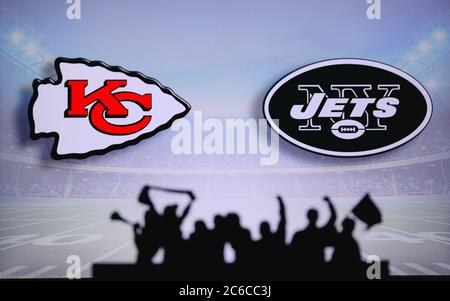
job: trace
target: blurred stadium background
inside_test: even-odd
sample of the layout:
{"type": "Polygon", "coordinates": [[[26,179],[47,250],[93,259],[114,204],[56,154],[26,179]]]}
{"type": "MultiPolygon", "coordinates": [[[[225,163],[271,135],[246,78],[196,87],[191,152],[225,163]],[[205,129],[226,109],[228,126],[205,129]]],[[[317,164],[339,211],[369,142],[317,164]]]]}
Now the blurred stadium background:
{"type": "MultiPolygon", "coordinates": [[[[432,97],[434,108],[432,120],[422,134],[404,146],[382,154],[360,158],[335,158],[309,153],[280,140],[280,161],[274,166],[260,166],[258,155],[174,155],[169,148],[174,132],[166,131],[135,146],[86,159],[55,161],[49,157],[52,140],[31,141],[28,137],[28,124],[22,115],[26,110],[31,91],[29,85],[32,79],[52,75],[52,63],[57,54],[40,36],[18,19],[0,9],[0,60],[2,68],[0,80],[2,105],[4,99],[17,99],[18,91],[10,87],[10,81],[22,82],[18,104],[10,108],[2,106],[0,131],[0,277],[65,277],[67,256],[73,254],[81,256],[84,276],[90,276],[90,263],[104,261],[133,262],[135,256],[130,229],[123,225],[110,223],[107,217],[115,208],[131,219],[139,221],[145,208],[136,204],[136,197],[145,183],[194,189],[199,200],[184,227],[184,235],[188,235],[196,219],[203,218],[211,226],[213,214],[235,210],[240,214],[244,225],[250,228],[254,237],[258,237],[258,223],[262,220],[277,221],[274,197],[280,193],[288,203],[288,236],[304,225],[304,211],[312,205],[321,209],[322,221],[328,216],[319,198],[328,194],[334,199],[342,219],[359,198],[368,191],[383,210],[385,222],[368,232],[358,228],[358,234],[365,254],[375,254],[390,260],[393,274],[450,275],[450,134],[449,127],[450,14],[444,13],[415,36],[396,53],[390,63],[416,77],[427,89],[432,97]]],[[[156,197],[162,202],[184,202],[165,195],[156,197]]],[[[256,116],[228,116],[234,118],[251,118],[256,116]]]]}

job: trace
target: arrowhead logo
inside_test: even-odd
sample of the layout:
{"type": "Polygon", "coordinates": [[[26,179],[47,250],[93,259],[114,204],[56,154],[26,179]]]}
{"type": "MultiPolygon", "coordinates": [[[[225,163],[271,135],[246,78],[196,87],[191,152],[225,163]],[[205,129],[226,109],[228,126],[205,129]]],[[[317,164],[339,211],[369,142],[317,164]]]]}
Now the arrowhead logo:
{"type": "Polygon", "coordinates": [[[80,58],[75,59],[57,58],[55,62],[57,77],[56,81],[50,78],[42,80],[36,79],[33,83],[33,93],[29,107],[29,119],[32,139],[55,137],[51,154],[53,159],[74,158],[82,159],[94,155],[98,155],[134,144],[159,132],[170,127],[173,121],[186,115],[190,109],[190,105],[169,88],[163,86],[156,80],[137,72],[128,71],[120,67],[113,67],[99,61],[90,61],[80,58]]]}

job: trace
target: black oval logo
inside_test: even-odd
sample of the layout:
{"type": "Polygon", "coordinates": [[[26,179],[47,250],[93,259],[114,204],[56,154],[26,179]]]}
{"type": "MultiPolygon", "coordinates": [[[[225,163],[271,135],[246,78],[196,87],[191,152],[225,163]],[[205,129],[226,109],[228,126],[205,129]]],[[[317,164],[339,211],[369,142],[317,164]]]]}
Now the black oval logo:
{"type": "Polygon", "coordinates": [[[349,157],[371,155],[395,148],[411,140],[423,130],[431,118],[432,110],[431,99],[424,87],[415,79],[399,69],[375,61],[356,59],[335,59],[315,63],[301,68],[289,74],[277,82],[267,93],[263,106],[264,115],[272,128],[288,141],[307,150],[327,155],[349,157]]]}

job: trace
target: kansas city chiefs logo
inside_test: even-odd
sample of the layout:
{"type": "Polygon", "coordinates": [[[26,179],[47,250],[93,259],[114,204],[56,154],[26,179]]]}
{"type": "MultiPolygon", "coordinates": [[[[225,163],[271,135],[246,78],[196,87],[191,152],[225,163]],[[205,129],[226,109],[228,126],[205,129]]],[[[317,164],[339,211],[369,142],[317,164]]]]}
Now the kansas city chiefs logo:
{"type": "Polygon", "coordinates": [[[53,159],[70,158],[85,158],[91,155],[100,154],[136,143],[145,138],[151,137],[158,132],[169,127],[173,121],[187,114],[190,109],[189,104],[177,95],[169,88],[162,86],[159,82],[140,73],[127,71],[120,67],[111,67],[102,62],[83,59],[76,59],[58,58],[55,62],[57,77],[56,82],[52,79],[37,80],[33,81],[33,94],[29,108],[29,117],[31,129],[31,138],[36,139],[42,137],[55,137],[52,153],[53,159]]]}

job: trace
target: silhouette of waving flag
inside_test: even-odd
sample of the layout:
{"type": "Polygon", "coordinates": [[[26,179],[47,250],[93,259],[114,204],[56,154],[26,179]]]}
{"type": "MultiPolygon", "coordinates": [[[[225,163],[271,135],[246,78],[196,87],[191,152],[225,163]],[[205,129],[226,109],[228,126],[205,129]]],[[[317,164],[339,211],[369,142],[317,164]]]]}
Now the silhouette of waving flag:
{"type": "Polygon", "coordinates": [[[360,201],[352,210],[352,212],[356,217],[367,225],[367,229],[371,228],[372,226],[381,222],[382,218],[381,212],[372,200],[369,194],[366,194],[360,201]]]}

